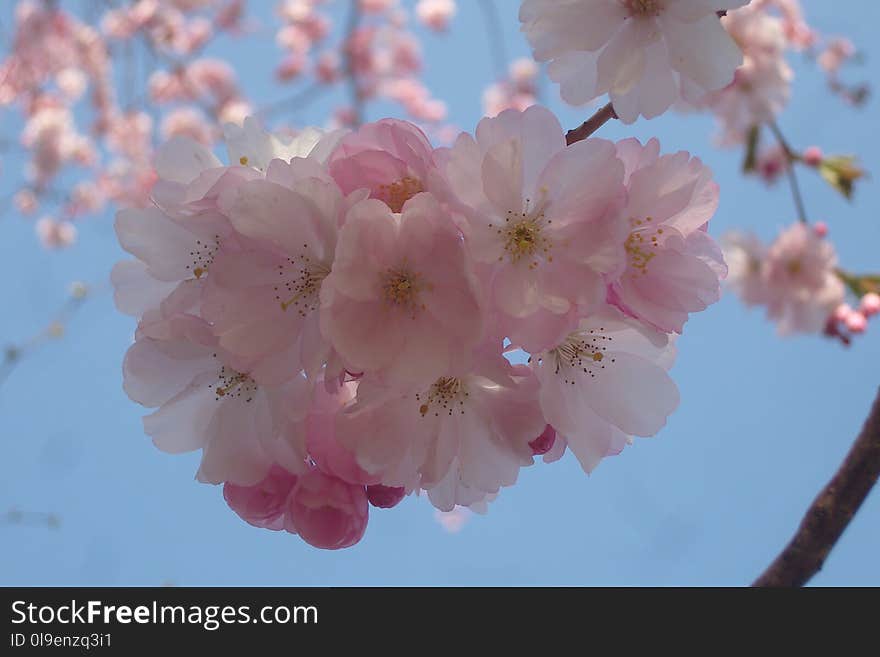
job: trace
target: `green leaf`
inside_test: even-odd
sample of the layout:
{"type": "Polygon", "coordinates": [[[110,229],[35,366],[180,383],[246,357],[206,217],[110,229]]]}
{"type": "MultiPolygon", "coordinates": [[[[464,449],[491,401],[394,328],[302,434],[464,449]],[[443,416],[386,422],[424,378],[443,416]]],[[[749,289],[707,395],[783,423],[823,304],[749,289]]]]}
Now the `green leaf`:
{"type": "Polygon", "coordinates": [[[866,294],[871,292],[880,293],[880,275],[856,275],[850,274],[841,270],[837,270],[837,275],[847,287],[857,298],[861,298],[866,294]]]}
{"type": "Polygon", "coordinates": [[[865,176],[865,172],[857,164],[855,156],[832,156],[824,159],[819,166],[819,170],[821,177],[845,197],[851,200],[853,195],[855,182],[865,176]]]}

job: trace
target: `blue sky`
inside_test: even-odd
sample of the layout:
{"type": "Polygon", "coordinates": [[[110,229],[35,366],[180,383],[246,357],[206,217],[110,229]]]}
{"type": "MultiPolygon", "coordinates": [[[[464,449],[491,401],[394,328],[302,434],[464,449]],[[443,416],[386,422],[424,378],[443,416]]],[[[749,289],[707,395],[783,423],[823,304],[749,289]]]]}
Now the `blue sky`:
{"type": "MultiPolygon", "coordinates": [[[[738,585],[750,582],[787,542],[812,498],[833,473],[859,429],[879,385],[880,325],[847,350],[814,336],[780,340],[758,311],[746,311],[731,294],[687,325],[673,374],[681,390],[682,405],[659,436],[639,442],[586,477],[571,456],[552,466],[538,464],[523,471],[517,486],[504,491],[485,517],[473,517],[458,535],[441,530],[426,499],[408,498],[396,510],[372,513],[366,538],[354,548],[338,552],[317,551],[293,536],[251,529],[226,508],[219,489],[194,482],[198,455],[172,456],[157,451],[141,430],[142,409],[127,399],[121,388],[121,359],[133,335],[133,321],[117,313],[105,288],[72,320],[67,337],[28,356],[0,390],[0,510],[52,511],[61,517],[60,528],[0,525],[0,583],[12,585],[677,585],[738,585]]],[[[32,222],[8,210],[0,218],[0,345],[19,341],[50,320],[73,279],[102,284],[122,253],[115,241],[110,211],[81,223],[79,245],[63,253],[47,253],[35,240],[32,222]]],[[[739,175],[740,154],[711,147],[712,123],[708,117],[669,115],[632,126],[609,124],[600,133],[609,138],[658,136],[665,151],[685,149],[702,156],[722,185],[721,207],[711,229],[716,236],[731,228],[751,228],[768,240],[795,218],[786,186],[768,189],[739,175]]],[[[830,97],[812,66],[796,59],[797,82],[793,102],[779,122],[794,146],[820,145],[828,152],[858,153],[869,171],[880,172],[880,137],[876,128],[876,101],[857,111],[830,97]]],[[[425,37],[427,80],[434,92],[449,103],[453,123],[470,131],[480,117],[480,93],[494,75],[478,3],[463,0],[450,35],[425,37]]],[[[880,205],[873,180],[860,186],[855,204],[849,204],[807,173],[802,178],[810,217],[827,221],[844,266],[855,272],[880,272],[880,205]]],[[[874,491],[814,582],[818,585],[880,585],[880,492],[874,491]]],[[[880,8],[873,0],[803,0],[810,21],[825,33],[847,35],[867,50],[867,62],[850,72],[857,78],[880,83],[880,53],[871,51],[880,8]]],[[[242,44],[223,42],[216,50],[232,56],[251,96],[270,100],[285,95],[270,85],[279,54],[269,36],[242,44]]],[[[511,56],[528,54],[516,22],[514,0],[499,0],[506,44],[511,56]]],[[[562,107],[552,86],[546,85],[545,102],[572,128],[588,113],[562,107]]],[[[287,118],[297,124],[324,123],[331,98],[287,118]]],[[[0,193],[5,194],[21,159],[3,156],[0,193]]],[[[370,108],[371,119],[399,111],[385,106],[370,108]]],[[[270,21],[269,3],[252,3],[270,21]]],[[[8,26],[9,2],[0,15],[8,26]]]]}

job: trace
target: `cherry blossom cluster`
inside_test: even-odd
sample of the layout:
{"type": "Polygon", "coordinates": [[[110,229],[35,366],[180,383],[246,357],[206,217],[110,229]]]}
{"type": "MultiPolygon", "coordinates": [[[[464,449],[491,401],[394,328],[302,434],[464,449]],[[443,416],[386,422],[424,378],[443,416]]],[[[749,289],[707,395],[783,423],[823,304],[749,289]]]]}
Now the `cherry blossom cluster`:
{"type": "Polygon", "coordinates": [[[328,43],[333,23],[321,6],[328,4],[326,0],[286,0],[279,5],[278,13],[282,21],[276,40],[286,53],[275,73],[281,82],[293,82],[311,74],[319,85],[327,86],[343,81],[351,87],[352,102],[338,107],[334,118],[339,125],[348,126],[358,122],[361,104],[376,98],[385,98],[399,103],[412,119],[429,124],[438,124],[446,119],[446,104],[433,96],[420,78],[423,70],[421,47],[418,39],[409,26],[413,12],[418,21],[434,31],[445,31],[457,11],[453,0],[420,0],[411,11],[397,0],[360,0],[351,3],[351,28],[338,43],[328,43]]]}
{"type": "MultiPolygon", "coordinates": [[[[775,121],[790,99],[794,73],[787,58],[793,53],[808,53],[815,57],[818,64],[828,77],[830,89],[854,104],[861,104],[868,90],[862,85],[850,88],[840,81],[839,74],[844,64],[855,56],[856,50],[850,41],[837,37],[826,39],[806,21],[798,0],[753,0],[745,6],[725,13],[720,22],[743,52],[743,63],[737,70],[733,82],[722,89],[704,97],[694,104],[714,112],[720,127],[720,142],[725,145],[740,145],[748,141],[750,132],[757,126],[775,121]]],[[[779,148],[771,148],[765,158],[779,153],[779,148]]]]}
{"type": "Polygon", "coordinates": [[[63,3],[26,0],[15,6],[15,30],[8,55],[0,63],[0,107],[17,108],[25,118],[19,141],[31,160],[14,198],[16,209],[29,216],[46,206],[56,206],[36,223],[37,233],[44,245],[53,248],[68,246],[76,239],[75,219],[100,211],[108,201],[124,205],[146,206],[155,178],[151,163],[154,135],[159,129],[166,134],[188,133],[206,142],[211,139],[210,121],[195,107],[212,97],[213,120],[240,120],[247,112],[231,110],[240,96],[230,83],[231,68],[210,60],[191,60],[219,30],[235,30],[242,1],[140,0],[115,9],[110,2],[95,27],[80,20],[63,3]],[[157,70],[149,80],[149,95],[137,100],[124,92],[138,82],[132,77],[135,60],[132,47],[137,39],[156,61],[168,62],[174,73],[157,70]],[[191,106],[170,111],[160,126],[143,107],[148,101],[160,105],[174,100],[183,101],[191,106]],[[124,48],[125,72],[114,66],[114,53],[124,48]],[[65,170],[71,166],[79,170],[73,177],[65,170]]]}
{"type": "Polygon", "coordinates": [[[678,404],[678,391],[670,376],[675,340],[690,315],[717,301],[727,266],[706,228],[718,205],[718,188],[705,165],[685,152],[662,155],[658,141],[586,139],[567,147],[563,129],[550,111],[534,105],[525,111],[509,110],[480,122],[474,135],[460,134],[451,147],[435,148],[416,125],[391,118],[366,124],[352,132],[306,130],[289,142],[266,132],[253,120],[227,128],[228,166],[195,141],[175,137],[157,152],[153,208],[121,210],[115,223],[120,243],[135,259],[118,263],[112,274],[119,309],[139,318],[136,339],[124,359],[125,389],[132,399],[155,410],[143,419],[146,432],[161,450],[174,453],[202,450],[198,480],[221,485],[230,507],[252,525],[295,533],[317,548],[353,546],[365,532],[369,507],[392,508],[406,495],[424,493],[441,512],[464,506],[479,511],[540,455],[550,463],[570,449],[587,473],[637,437],[655,435],[678,404]]]}
{"type": "Polygon", "coordinates": [[[222,125],[241,122],[256,111],[272,114],[302,106],[336,90],[349,101],[338,103],[327,126],[356,124],[367,102],[385,98],[399,103],[410,117],[434,129],[436,134],[447,133],[445,104],[431,94],[421,79],[424,70],[420,41],[412,27],[414,21],[438,33],[447,29],[457,10],[454,0],[421,0],[408,5],[398,0],[358,0],[332,3],[328,0],[283,0],[276,4],[277,25],[261,26],[249,13],[246,0],[152,0],[64,3],[43,0],[22,0],[16,4],[14,32],[0,63],[0,111],[15,110],[24,119],[20,131],[0,141],[4,148],[22,148],[30,164],[14,188],[0,191],[14,198],[14,207],[24,216],[41,218],[35,223],[36,234],[46,248],[63,248],[75,243],[78,219],[100,212],[108,204],[147,208],[155,178],[151,163],[157,143],[182,134],[211,147],[223,138],[222,125]],[[265,30],[273,31],[281,54],[275,77],[281,90],[297,85],[294,95],[256,107],[246,96],[231,61],[204,54],[221,35],[241,40],[261,37],[265,30]],[[351,6],[353,19],[345,24],[327,9],[351,6]]]}
{"type": "Polygon", "coordinates": [[[729,268],[728,284],[747,306],[764,306],[768,318],[776,323],[780,334],[806,333],[823,334],[849,345],[853,335],[865,333],[869,318],[880,314],[880,296],[875,292],[861,289],[863,281],[840,270],[835,249],[827,238],[828,230],[824,223],[817,223],[810,227],[803,223],[797,223],[782,231],[772,245],[766,246],[754,234],[734,232],[724,236],[723,242],[725,258],[729,268]],[[856,298],[856,309],[846,303],[848,289],[856,298]]]}

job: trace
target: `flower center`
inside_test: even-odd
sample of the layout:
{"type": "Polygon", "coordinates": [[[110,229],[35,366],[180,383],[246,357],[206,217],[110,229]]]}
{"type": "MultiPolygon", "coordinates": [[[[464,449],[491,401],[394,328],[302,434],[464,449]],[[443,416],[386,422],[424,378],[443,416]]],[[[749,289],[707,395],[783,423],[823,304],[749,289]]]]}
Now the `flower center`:
{"type": "Polygon", "coordinates": [[[382,288],[385,299],[389,305],[404,309],[415,317],[419,310],[424,310],[426,306],[421,300],[421,292],[430,289],[430,285],[426,283],[420,273],[411,271],[405,265],[399,268],[388,268],[383,277],[382,288]]]}
{"type": "Polygon", "coordinates": [[[296,257],[289,257],[286,264],[278,264],[279,275],[284,282],[274,287],[276,294],[276,300],[285,312],[292,306],[303,318],[317,308],[319,304],[319,298],[318,294],[323,281],[330,272],[329,267],[311,258],[306,252],[308,245],[303,244],[303,253],[296,257]]]}
{"type": "Polygon", "coordinates": [[[383,184],[379,186],[379,196],[391,209],[395,213],[400,213],[405,203],[419,193],[425,191],[421,181],[413,177],[407,176],[399,180],[390,184],[383,184]]]}
{"type": "MultiPolygon", "coordinates": [[[[503,242],[503,248],[513,264],[524,260],[528,262],[528,268],[535,269],[539,264],[539,256],[546,258],[548,262],[552,262],[552,243],[545,233],[545,228],[553,222],[546,218],[541,205],[529,211],[530,199],[526,199],[526,210],[518,213],[509,210],[502,226],[490,225],[494,229],[503,242]]],[[[505,255],[501,254],[498,261],[503,261],[505,255]]]]}
{"type": "Polygon", "coordinates": [[[607,358],[605,353],[608,349],[608,343],[614,339],[604,334],[604,328],[600,328],[581,331],[572,334],[560,345],[548,353],[555,361],[555,374],[562,376],[564,383],[575,385],[575,377],[582,373],[587,374],[594,379],[599,372],[605,369],[607,363],[614,363],[616,359],[612,358],[607,358]]]}
{"type": "Polygon", "coordinates": [[[632,230],[624,245],[628,260],[629,268],[638,273],[647,274],[649,262],[656,256],[659,246],[659,237],[664,232],[662,228],[653,229],[651,216],[643,220],[635,218],[630,219],[632,230]]]}
{"type": "Polygon", "coordinates": [[[462,415],[465,411],[464,404],[469,395],[465,385],[460,379],[452,377],[442,377],[435,382],[426,394],[415,394],[416,400],[420,403],[419,412],[422,417],[426,416],[433,408],[434,416],[438,418],[441,412],[451,416],[457,408],[462,415]]]}
{"type": "Polygon", "coordinates": [[[213,389],[216,401],[235,398],[244,398],[245,402],[249,403],[253,400],[253,396],[259,387],[248,374],[241,373],[222,365],[218,375],[217,383],[208,385],[213,389]]]}
{"type": "Polygon", "coordinates": [[[640,16],[658,16],[663,9],[661,0],[623,0],[623,6],[629,11],[631,16],[635,17],[640,16]]]}
{"type": "Polygon", "coordinates": [[[193,275],[197,280],[207,273],[210,266],[213,262],[214,258],[219,247],[219,236],[215,236],[215,241],[212,243],[208,243],[197,240],[194,248],[189,254],[192,260],[191,264],[186,266],[186,269],[192,272],[193,275]]]}

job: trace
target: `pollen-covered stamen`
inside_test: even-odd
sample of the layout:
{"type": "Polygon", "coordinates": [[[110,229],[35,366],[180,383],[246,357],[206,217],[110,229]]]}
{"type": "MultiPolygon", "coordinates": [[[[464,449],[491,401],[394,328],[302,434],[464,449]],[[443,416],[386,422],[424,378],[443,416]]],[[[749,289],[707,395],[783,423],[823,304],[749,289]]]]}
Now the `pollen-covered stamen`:
{"type": "Polygon", "coordinates": [[[398,268],[390,268],[384,273],[381,285],[386,302],[390,305],[404,309],[415,317],[418,312],[426,308],[421,296],[424,291],[430,289],[430,284],[426,283],[420,273],[412,271],[405,265],[398,268]]]}
{"type": "Polygon", "coordinates": [[[540,263],[540,257],[552,263],[552,242],[546,235],[546,228],[553,222],[545,217],[543,201],[530,210],[531,200],[526,198],[525,209],[517,214],[513,210],[508,211],[503,224],[490,224],[502,241],[504,253],[499,257],[499,261],[503,261],[506,254],[514,264],[526,260],[530,269],[536,268],[540,263]]]}
{"type": "Polygon", "coordinates": [[[299,256],[288,257],[286,263],[278,265],[278,269],[280,284],[274,287],[276,294],[276,299],[282,310],[286,311],[293,307],[303,318],[316,309],[319,304],[319,293],[322,282],[331,271],[327,266],[308,255],[308,245],[304,243],[302,252],[299,256]]]}
{"type": "Polygon", "coordinates": [[[216,401],[241,398],[247,403],[251,402],[255,393],[259,389],[257,385],[254,381],[248,374],[241,373],[222,365],[218,375],[217,382],[207,386],[214,391],[216,401]]]}
{"type": "Polygon", "coordinates": [[[466,386],[460,379],[452,377],[442,377],[436,381],[426,393],[418,393],[414,396],[419,404],[419,413],[423,418],[431,411],[435,417],[439,417],[442,412],[451,417],[456,410],[463,415],[465,411],[465,403],[469,396],[466,386]]]}
{"type": "Polygon", "coordinates": [[[550,351],[549,356],[554,359],[555,373],[563,378],[563,382],[574,385],[577,375],[586,374],[595,379],[598,374],[608,366],[617,360],[606,355],[613,338],[604,334],[604,328],[600,328],[581,331],[571,334],[561,345],[550,351]]]}
{"type": "Polygon", "coordinates": [[[664,230],[660,228],[654,228],[653,220],[650,216],[644,219],[631,218],[630,222],[633,229],[629,235],[624,245],[628,260],[629,267],[637,273],[647,274],[649,264],[656,256],[664,230]]]}
{"type": "Polygon", "coordinates": [[[207,273],[210,266],[213,262],[214,258],[219,247],[219,236],[215,234],[213,242],[197,240],[194,248],[189,254],[192,260],[191,264],[186,266],[187,270],[191,271],[195,278],[199,279],[207,273]]]}
{"type": "Polygon", "coordinates": [[[622,4],[632,17],[647,16],[656,16],[660,14],[663,9],[663,0],[622,0],[622,4]]]}
{"type": "Polygon", "coordinates": [[[395,213],[400,213],[405,203],[419,193],[425,191],[421,180],[411,176],[407,176],[397,181],[389,184],[383,184],[379,186],[379,196],[391,209],[395,213]]]}

